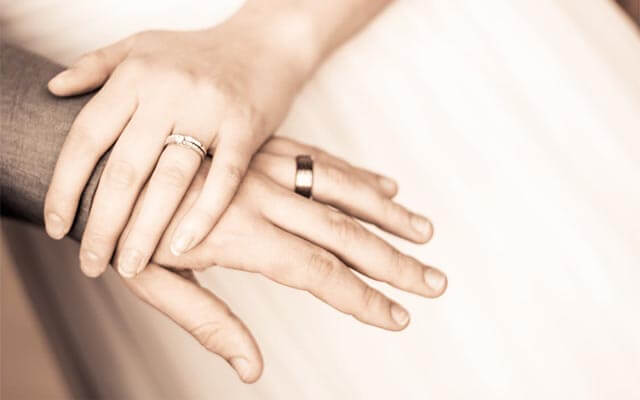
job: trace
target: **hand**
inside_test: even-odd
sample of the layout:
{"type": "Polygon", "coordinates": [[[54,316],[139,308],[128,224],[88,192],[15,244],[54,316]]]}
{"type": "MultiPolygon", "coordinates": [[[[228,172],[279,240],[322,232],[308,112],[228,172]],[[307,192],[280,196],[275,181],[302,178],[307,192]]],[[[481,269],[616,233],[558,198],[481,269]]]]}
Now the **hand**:
{"type": "Polygon", "coordinates": [[[61,238],[67,233],[72,223],[81,193],[99,158],[113,145],[113,149],[96,192],[81,246],[80,258],[83,271],[89,276],[97,276],[103,272],[111,258],[117,241],[143,185],[151,174],[145,210],[132,228],[124,247],[132,251],[123,253],[118,265],[122,276],[131,277],[143,269],[197,170],[200,159],[195,151],[179,146],[169,146],[163,149],[165,138],[173,132],[197,138],[207,148],[216,147],[211,169],[198,199],[191,206],[174,237],[171,249],[177,254],[184,253],[199,243],[209,232],[229,203],[242,179],[253,154],[282,120],[295,94],[306,76],[306,68],[291,49],[283,50],[276,35],[255,28],[247,29],[246,17],[238,17],[210,30],[184,32],[154,31],[139,33],[112,45],[88,54],[50,81],[49,90],[57,96],[68,96],[86,92],[105,84],[78,115],[62,149],[45,202],[45,223],[50,237],[61,238]]]}
{"type": "MultiPolygon", "coordinates": [[[[255,156],[248,173],[233,201],[219,222],[201,244],[185,255],[176,256],[169,250],[171,234],[183,214],[197,198],[204,182],[207,166],[203,165],[152,258],[155,263],[180,269],[200,269],[218,265],[259,273],[281,284],[306,290],[333,307],[365,323],[391,330],[402,330],[409,323],[409,314],[404,308],[364,282],[352,272],[352,268],[369,277],[424,297],[438,297],[445,291],[447,284],[446,276],[440,271],[402,253],[366,229],[349,215],[374,224],[391,233],[419,243],[427,242],[432,236],[432,226],[426,218],[410,212],[391,200],[397,190],[395,183],[386,178],[352,166],[343,161],[318,150],[286,139],[272,138],[255,156]],[[295,167],[294,156],[298,154],[311,154],[314,159],[314,201],[292,193],[295,167]]],[[[231,354],[246,361],[246,376],[256,377],[263,367],[249,334],[243,334],[242,339],[246,353],[240,353],[234,348],[237,325],[217,324],[215,351],[227,356],[231,354]]],[[[126,235],[146,210],[145,201],[139,201],[121,240],[121,245],[126,243],[126,235]]]]}

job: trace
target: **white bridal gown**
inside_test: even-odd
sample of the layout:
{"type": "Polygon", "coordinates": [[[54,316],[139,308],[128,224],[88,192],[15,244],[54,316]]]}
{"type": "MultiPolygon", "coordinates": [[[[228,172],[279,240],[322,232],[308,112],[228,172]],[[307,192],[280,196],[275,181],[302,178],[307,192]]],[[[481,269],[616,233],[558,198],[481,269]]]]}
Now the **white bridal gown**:
{"type": "MultiPolygon", "coordinates": [[[[242,385],[225,362],[201,349],[190,336],[124,290],[114,271],[98,282],[82,278],[75,261],[77,245],[53,243],[36,230],[10,229],[38,245],[52,282],[73,282],[74,290],[57,293],[69,336],[94,390],[107,398],[292,399],[640,399],[640,34],[615,4],[606,0],[407,0],[394,3],[370,26],[331,57],[303,91],[278,134],[314,143],[347,159],[399,179],[399,201],[432,217],[437,229],[433,242],[421,247],[394,240],[402,249],[447,271],[450,285],[445,297],[431,301],[381,286],[384,291],[407,306],[413,316],[409,329],[395,334],[357,323],[304,293],[275,284],[259,276],[221,268],[205,272],[200,279],[231,306],[255,334],[265,357],[264,376],[254,385],[242,385]],[[64,300],[73,291],[76,304],[64,300]]],[[[5,38],[66,64],[82,53],[130,34],[148,28],[189,29],[215,24],[234,12],[241,2],[200,0],[124,1],[0,0],[5,38]]]]}

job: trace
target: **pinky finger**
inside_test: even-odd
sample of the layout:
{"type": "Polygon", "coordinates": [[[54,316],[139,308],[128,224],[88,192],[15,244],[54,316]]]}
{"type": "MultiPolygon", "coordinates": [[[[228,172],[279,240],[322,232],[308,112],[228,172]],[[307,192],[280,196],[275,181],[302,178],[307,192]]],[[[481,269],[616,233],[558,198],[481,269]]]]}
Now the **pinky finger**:
{"type": "Polygon", "coordinates": [[[180,255],[188,251],[200,243],[213,228],[231,201],[242,181],[246,172],[252,155],[245,146],[222,141],[216,150],[210,169],[201,193],[195,203],[183,218],[174,234],[171,246],[171,250],[174,255],[180,255]]]}
{"type": "Polygon", "coordinates": [[[263,360],[255,340],[244,324],[231,312],[227,305],[210,292],[198,285],[195,279],[186,278],[152,263],[144,271],[133,279],[124,279],[125,283],[134,294],[166,315],[189,333],[208,350],[221,356],[235,369],[241,380],[247,383],[255,382],[262,374],[263,360]]]}

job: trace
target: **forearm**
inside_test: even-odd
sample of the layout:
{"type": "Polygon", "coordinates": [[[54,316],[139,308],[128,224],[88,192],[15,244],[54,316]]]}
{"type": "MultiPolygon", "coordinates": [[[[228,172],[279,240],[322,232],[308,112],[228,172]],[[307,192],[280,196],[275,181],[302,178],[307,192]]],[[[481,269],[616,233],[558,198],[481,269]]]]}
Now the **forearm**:
{"type": "MultiPolygon", "coordinates": [[[[46,82],[63,68],[43,58],[17,48],[1,43],[0,56],[2,67],[0,78],[0,172],[1,208],[3,216],[9,216],[42,225],[44,199],[51,178],[58,154],[75,116],[91,96],[81,96],[68,99],[58,99],[47,93],[46,82]]],[[[84,228],[92,197],[104,162],[100,162],[86,188],[79,209],[75,224],[70,235],[75,238],[79,238],[84,228]]]]}
{"type": "Polygon", "coordinates": [[[247,30],[252,30],[262,35],[272,43],[274,48],[278,48],[285,60],[291,61],[301,74],[308,77],[329,54],[371,21],[391,0],[340,0],[328,1],[306,0],[248,0],[245,4],[228,22],[238,24],[245,24],[247,30]]]}

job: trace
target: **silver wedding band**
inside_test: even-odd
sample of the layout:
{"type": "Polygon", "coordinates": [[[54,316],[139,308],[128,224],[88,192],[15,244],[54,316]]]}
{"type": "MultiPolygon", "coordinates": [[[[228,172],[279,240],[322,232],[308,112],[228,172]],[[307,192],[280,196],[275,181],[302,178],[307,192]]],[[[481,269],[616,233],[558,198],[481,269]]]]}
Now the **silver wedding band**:
{"type": "Polygon", "coordinates": [[[295,190],[296,193],[310,199],[312,197],[313,175],[313,159],[308,155],[298,155],[296,158],[295,190]]]}
{"type": "Polygon", "coordinates": [[[200,141],[190,136],[183,135],[179,134],[172,134],[166,138],[164,145],[165,147],[169,145],[174,144],[182,146],[190,149],[196,152],[200,157],[202,161],[205,158],[207,151],[200,141]]]}

